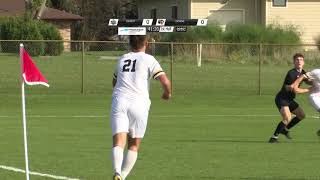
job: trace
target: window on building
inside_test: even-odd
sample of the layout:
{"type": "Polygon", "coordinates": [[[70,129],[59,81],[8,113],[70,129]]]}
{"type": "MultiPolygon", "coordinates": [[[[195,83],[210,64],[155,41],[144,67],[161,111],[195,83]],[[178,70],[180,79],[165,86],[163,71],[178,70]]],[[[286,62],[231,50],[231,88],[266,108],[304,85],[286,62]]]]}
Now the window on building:
{"type": "Polygon", "coordinates": [[[176,6],[172,6],[172,19],[177,19],[178,17],[178,7],[176,6]]]}
{"type": "Polygon", "coordinates": [[[157,17],[157,10],[158,9],[155,8],[151,9],[151,17],[152,19],[156,19],[157,17]]]}
{"type": "Polygon", "coordinates": [[[273,0],[272,2],[272,6],[275,7],[286,7],[287,5],[287,0],[273,0]]]}

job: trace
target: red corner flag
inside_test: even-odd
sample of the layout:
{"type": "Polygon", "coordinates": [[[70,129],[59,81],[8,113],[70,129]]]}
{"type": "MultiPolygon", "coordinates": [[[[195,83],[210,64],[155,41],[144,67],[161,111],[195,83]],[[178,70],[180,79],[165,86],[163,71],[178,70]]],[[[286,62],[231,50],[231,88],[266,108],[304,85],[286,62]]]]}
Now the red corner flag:
{"type": "Polygon", "coordinates": [[[41,73],[35,65],[32,60],[27,51],[24,48],[22,49],[23,53],[23,77],[26,84],[31,85],[36,85],[40,84],[49,87],[48,81],[47,80],[41,73]]]}
{"type": "Polygon", "coordinates": [[[26,180],[30,180],[29,175],[30,174],[29,169],[28,150],[27,135],[27,123],[26,114],[25,95],[25,91],[24,82],[29,85],[35,85],[40,84],[49,87],[48,82],[45,78],[37,68],[34,63],[33,63],[31,58],[27,52],[24,48],[22,42],[20,45],[20,53],[21,68],[23,79],[22,81],[21,79],[21,91],[23,122],[24,147],[25,157],[25,168],[26,180]]]}

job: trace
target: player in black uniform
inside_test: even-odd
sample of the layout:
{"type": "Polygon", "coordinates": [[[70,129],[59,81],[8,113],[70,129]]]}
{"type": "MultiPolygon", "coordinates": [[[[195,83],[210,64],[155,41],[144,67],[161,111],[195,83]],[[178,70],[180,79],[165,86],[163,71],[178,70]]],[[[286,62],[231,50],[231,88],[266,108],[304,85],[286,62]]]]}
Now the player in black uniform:
{"type": "MultiPolygon", "coordinates": [[[[274,133],[268,142],[273,143],[278,142],[278,136],[280,133],[284,135],[289,139],[291,139],[289,134],[289,130],[297,124],[303,119],[305,118],[305,114],[303,110],[299,105],[294,99],[297,93],[306,93],[310,91],[307,89],[302,89],[294,87],[294,83],[298,78],[306,73],[303,69],[304,63],[304,57],[301,53],[296,53],[293,57],[294,68],[288,71],[281,89],[276,96],[275,101],[276,106],[277,106],[282,117],[282,121],[278,124],[274,133]],[[292,118],[291,112],[297,116],[292,118]]],[[[309,84],[306,78],[303,80],[309,84]]],[[[299,87],[301,83],[297,86],[299,87]]]]}

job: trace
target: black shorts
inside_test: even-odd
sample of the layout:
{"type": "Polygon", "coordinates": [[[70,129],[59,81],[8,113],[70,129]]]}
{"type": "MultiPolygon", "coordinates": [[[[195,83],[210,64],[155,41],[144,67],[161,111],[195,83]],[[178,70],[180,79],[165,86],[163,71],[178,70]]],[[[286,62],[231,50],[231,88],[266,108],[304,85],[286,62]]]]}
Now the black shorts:
{"type": "Polygon", "coordinates": [[[288,106],[290,110],[290,112],[293,112],[295,110],[299,107],[299,104],[292,99],[280,98],[282,97],[276,96],[275,101],[275,103],[277,107],[279,110],[280,112],[281,107],[286,106],[288,106]]]}

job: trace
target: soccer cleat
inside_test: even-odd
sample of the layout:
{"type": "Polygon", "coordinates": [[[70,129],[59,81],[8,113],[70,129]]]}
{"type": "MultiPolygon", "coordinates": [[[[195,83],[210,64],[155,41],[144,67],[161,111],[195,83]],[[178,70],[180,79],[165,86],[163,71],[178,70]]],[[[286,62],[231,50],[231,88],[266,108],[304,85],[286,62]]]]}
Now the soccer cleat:
{"type": "Polygon", "coordinates": [[[279,142],[277,138],[272,137],[269,139],[269,143],[278,143],[279,142]]]}
{"type": "Polygon", "coordinates": [[[290,135],[289,131],[285,129],[284,128],[281,132],[281,134],[282,134],[288,139],[292,139],[292,137],[290,135]]]}
{"type": "Polygon", "coordinates": [[[318,129],[317,134],[320,138],[320,130],[319,131],[318,129]]]}
{"type": "Polygon", "coordinates": [[[123,180],[119,173],[115,173],[113,177],[113,180],[123,180]]]}

